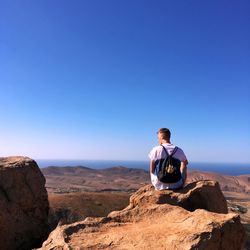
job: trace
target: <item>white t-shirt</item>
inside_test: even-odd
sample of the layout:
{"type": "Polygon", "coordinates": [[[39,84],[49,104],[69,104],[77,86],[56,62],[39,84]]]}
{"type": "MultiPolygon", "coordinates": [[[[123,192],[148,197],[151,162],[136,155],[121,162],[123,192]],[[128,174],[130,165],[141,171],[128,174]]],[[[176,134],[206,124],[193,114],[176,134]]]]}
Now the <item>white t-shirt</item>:
{"type": "MultiPolygon", "coordinates": [[[[169,189],[176,189],[182,187],[183,183],[183,181],[182,179],[176,183],[163,183],[159,181],[156,175],[156,173],[152,174],[151,172],[150,177],[151,175],[151,181],[156,190],[169,189]]],[[[166,157],[166,153],[162,146],[160,145],[156,146],[150,151],[149,155],[150,160],[154,160],[155,166],[158,164],[159,160],[166,157]]],[[[174,157],[180,160],[180,161],[184,161],[187,160],[186,156],[181,148],[178,147],[177,151],[175,152],[174,157]]],[[[171,154],[176,146],[172,144],[168,143],[163,143],[165,144],[162,144],[165,148],[167,150],[168,154],[171,154]]]]}

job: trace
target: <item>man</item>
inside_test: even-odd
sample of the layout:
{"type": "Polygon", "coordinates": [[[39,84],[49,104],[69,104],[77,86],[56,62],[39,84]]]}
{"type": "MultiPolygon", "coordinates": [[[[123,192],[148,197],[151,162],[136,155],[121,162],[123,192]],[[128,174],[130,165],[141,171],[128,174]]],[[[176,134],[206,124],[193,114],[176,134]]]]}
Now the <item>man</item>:
{"type": "Polygon", "coordinates": [[[154,147],[149,154],[150,162],[150,171],[151,181],[156,190],[169,189],[178,189],[182,187],[183,187],[187,177],[187,173],[186,172],[188,161],[185,154],[184,154],[183,150],[178,147],[177,151],[174,154],[173,157],[179,159],[181,163],[180,167],[181,175],[181,179],[175,183],[164,183],[158,180],[157,175],[157,167],[161,159],[162,159],[166,157],[166,153],[163,147],[167,150],[168,154],[172,154],[176,146],[172,144],[171,144],[170,140],[171,134],[170,130],[166,128],[160,128],[157,133],[159,145],[154,147]]]}

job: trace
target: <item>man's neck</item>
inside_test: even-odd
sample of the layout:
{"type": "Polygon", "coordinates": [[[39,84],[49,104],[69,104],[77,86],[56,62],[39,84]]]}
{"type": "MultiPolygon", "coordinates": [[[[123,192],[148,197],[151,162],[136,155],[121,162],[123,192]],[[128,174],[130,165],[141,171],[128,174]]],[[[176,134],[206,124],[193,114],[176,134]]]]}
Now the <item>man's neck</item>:
{"type": "Polygon", "coordinates": [[[171,142],[170,141],[162,140],[162,144],[171,144],[171,142]]]}

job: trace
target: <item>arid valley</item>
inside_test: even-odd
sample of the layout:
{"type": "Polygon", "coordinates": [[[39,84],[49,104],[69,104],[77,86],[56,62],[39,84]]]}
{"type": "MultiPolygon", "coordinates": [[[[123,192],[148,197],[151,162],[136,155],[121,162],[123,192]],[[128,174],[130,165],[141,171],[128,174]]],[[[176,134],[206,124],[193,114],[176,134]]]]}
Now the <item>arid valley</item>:
{"type": "MultiPolygon", "coordinates": [[[[112,211],[116,210],[120,210],[124,208],[128,205],[130,196],[137,190],[143,186],[150,183],[149,174],[146,170],[121,167],[121,166],[98,170],[80,166],[78,167],[49,167],[41,169],[46,179],[46,187],[49,195],[50,209],[50,224],[52,228],[56,227],[57,223],[67,224],[85,219],[87,217],[96,217],[105,216],[112,211]]],[[[218,181],[222,191],[227,201],[229,211],[239,214],[245,229],[247,237],[244,249],[250,249],[250,175],[232,176],[228,176],[215,173],[196,171],[189,171],[187,183],[199,180],[213,180],[218,181]]]]}
{"type": "Polygon", "coordinates": [[[9,250],[36,250],[61,250],[70,249],[74,250],[93,249],[146,249],[160,249],[193,250],[197,249],[216,250],[245,250],[250,249],[250,198],[249,185],[250,175],[234,176],[225,176],[213,173],[194,171],[189,171],[187,184],[182,189],[157,191],[150,183],[148,172],[144,170],[119,166],[105,169],[91,169],[83,166],[73,167],[54,167],[40,168],[35,161],[27,157],[13,157],[0,157],[0,219],[0,249],[9,250]]]}

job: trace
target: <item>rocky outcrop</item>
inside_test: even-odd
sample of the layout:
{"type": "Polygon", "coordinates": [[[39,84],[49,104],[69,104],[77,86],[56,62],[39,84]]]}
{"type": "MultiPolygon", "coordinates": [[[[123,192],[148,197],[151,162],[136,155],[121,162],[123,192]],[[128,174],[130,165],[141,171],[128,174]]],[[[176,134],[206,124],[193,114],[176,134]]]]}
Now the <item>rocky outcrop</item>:
{"type": "Polygon", "coordinates": [[[0,158],[0,249],[7,250],[26,250],[39,245],[48,237],[48,212],[49,206],[47,192],[45,188],[45,179],[35,161],[26,157],[7,157],[5,158],[0,158]]]}
{"type": "Polygon", "coordinates": [[[178,249],[182,250],[195,249],[218,250],[216,249],[234,250],[241,249],[244,237],[244,230],[238,215],[227,213],[223,197],[217,183],[212,181],[202,181],[190,184],[185,189],[178,191],[157,191],[150,185],[141,188],[131,197],[129,206],[123,210],[110,213],[107,217],[99,218],[87,218],[83,221],[68,225],[58,226],[51,234],[40,250],[64,249],[178,249]],[[216,206],[211,204],[212,202],[218,203],[216,206]]]}
{"type": "Polygon", "coordinates": [[[171,190],[164,190],[157,192],[152,185],[147,185],[139,189],[135,194],[130,197],[130,207],[143,206],[147,204],[169,204],[179,206],[185,208],[186,210],[193,211],[197,209],[204,209],[208,211],[219,213],[228,213],[227,203],[225,198],[219,186],[218,182],[207,180],[190,183],[182,189],[173,191],[171,190]]]}

